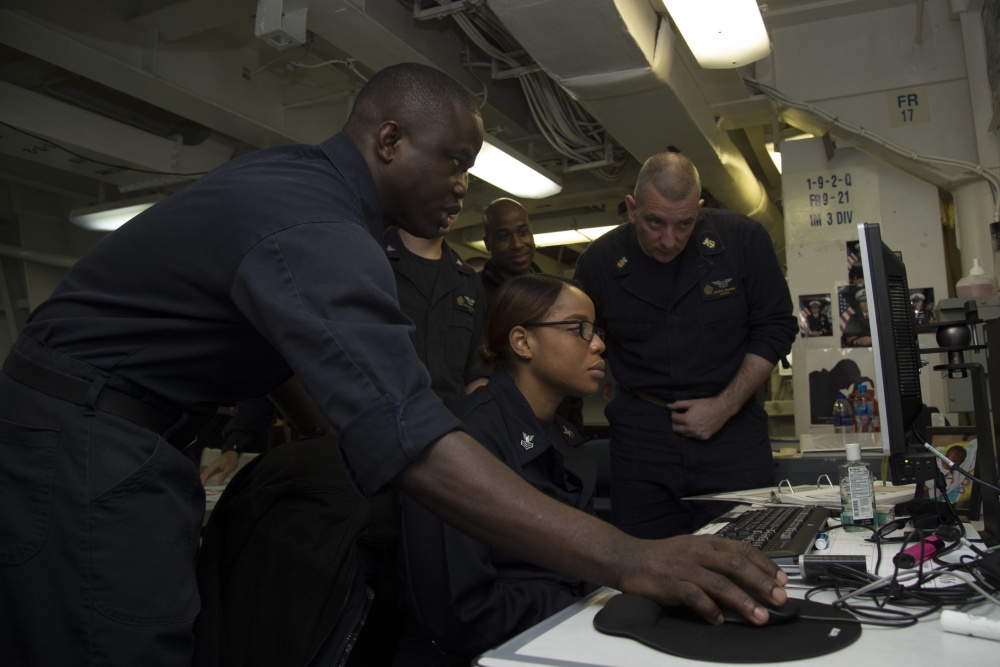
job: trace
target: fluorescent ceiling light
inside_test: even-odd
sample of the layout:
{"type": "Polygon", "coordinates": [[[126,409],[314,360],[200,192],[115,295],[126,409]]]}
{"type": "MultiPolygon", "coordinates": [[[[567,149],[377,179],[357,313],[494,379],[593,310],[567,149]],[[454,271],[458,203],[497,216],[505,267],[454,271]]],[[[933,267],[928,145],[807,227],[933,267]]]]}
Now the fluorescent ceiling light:
{"type": "Polygon", "coordinates": [[[113,231],[132,218],[161,200],[163,196],[155,196],[121,201],[73,210],[70,213],[70,220],[76,225],[86,229],[98,231],[113,231]]]}
{"type": "Polygon", "coordinates": [[[581,229],[575,229],[542,233],[537,233],[533,235],[536,247],[556,246],[578,244],[587,244],[615,228],[618,225],[609,225],[611,226],[596,227],[581,229]]]}
{"type": "Polygon", "coordinates": [[[558,178],[525,156],[486,133],[482,148],[470,173],[517,197],[537,199],[554,195],[560,192],[562,188],[558,178]]]}
{"type": "MultiPolygon", "coordinates": [[[[548,232],[537,232],[533,233],[534,242],[536,247],[544,247],[580,244],[587,244],[615,228],[618,224],[614,225],[577,229],[570,229],[548,232]]],[[[485,244],[482,240],[473,240],[465,243],[470,246],[488,253],[485,244]]]]}
{"type": "Polygon", "coordinates": [[[708,69],[737,68],[764,58],[770,51],[770,42],[756,0],[663,0],[671,18],[701,67],[708,69]]]}

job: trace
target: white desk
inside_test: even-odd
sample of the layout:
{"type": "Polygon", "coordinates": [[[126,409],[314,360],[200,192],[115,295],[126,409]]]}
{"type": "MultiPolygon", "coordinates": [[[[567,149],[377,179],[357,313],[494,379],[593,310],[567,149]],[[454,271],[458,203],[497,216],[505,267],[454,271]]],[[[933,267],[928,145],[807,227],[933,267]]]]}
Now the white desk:
{"type": "MultiPolygon", "coordinates": [[[[475,664],[481,667],[629,667],[704,666],[709,663],[681,658],[650,648],[632,639],[601,634],[593,626],[593,617],[617,591],[602,589],[478,658],[475,664]]],[[[774,663],[783,667],[864,667],[870,665],[893,667],[904,665],[945,665],[958,664],[980,667],[1000,665],[1000,642],[942,631],[936,614],[907,628],[887,628],[864,625],[860,639],[849,647],[824,656],[803,660],[774,663]]],[[[790,596],[801,598],[807,588],[793,580],[787,589],[790,596]]],[[[1000,618],[1000,607],[989,612],[995,618],[1000,618]]],[[[832,594],[826,598],[813,596],[816,601],[833,600],[832,594]]]]}

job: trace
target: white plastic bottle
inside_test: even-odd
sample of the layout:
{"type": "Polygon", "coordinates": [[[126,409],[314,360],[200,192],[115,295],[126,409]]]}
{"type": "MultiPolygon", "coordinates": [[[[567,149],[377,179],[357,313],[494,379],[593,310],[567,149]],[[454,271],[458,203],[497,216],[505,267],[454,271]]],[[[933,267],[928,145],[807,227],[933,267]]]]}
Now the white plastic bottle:
{"type": "MultiPolygon", "coordinates": [[[[843,525],[866,526],[875,529],[878,524],[873,481],[869,462],[862,460],[860,443],[848,443],[846,447],[846,460],[838,467],[842,504],[841,521],[843,525]]],[[[860,531],[865,529],[845,527],[849,531],[860,531]]]]}
{"type": "Polygon", "coordinates": [[[850,403],[843,393],[839,393],[833,407],[833,417],[834,431],[838,438],[838,443],[841,447],[845,447],[849,440],[853,438],[854,424],[854,417],[853,410],[850,403]]]}
{"type": "Polygon", "coordinates": [[[959,298],[974,298],[978,297],[991,296],[997,294],[996,284],[992,276],[988,276],[977,258],[974,258],[972,267],[968,275],[957,281],[956,286],[956,293],[959,298]]]}

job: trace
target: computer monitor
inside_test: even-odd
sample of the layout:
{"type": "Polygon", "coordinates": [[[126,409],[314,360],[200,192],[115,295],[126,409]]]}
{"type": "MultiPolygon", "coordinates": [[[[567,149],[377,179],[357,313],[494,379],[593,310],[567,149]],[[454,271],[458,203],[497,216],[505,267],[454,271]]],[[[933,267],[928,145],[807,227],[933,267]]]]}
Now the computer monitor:
{"type": "Polygon", "coordinates": [[[889,460],[890,477],[894,484],[905,484],[924,479],[927,473],[933,474],[933,460],[908,446],[908,435],[923,409],[919,372],[921,366],[915,320],[910,302],[906,270],[900,254],[893,251],[882,241],[879,224],[862,223],[858,225],[860,247],[868,305],[868,311],[875,362],[876,393],[880,406],[880,433],[883,453],[889,460]]]}

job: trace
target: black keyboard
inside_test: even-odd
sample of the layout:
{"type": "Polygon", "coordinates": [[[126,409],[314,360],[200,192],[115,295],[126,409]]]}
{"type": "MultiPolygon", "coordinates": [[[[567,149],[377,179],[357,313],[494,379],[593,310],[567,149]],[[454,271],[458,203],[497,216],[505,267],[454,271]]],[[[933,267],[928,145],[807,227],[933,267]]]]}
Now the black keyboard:
{"type": "Polygon", "coordinates": [[[830,513],[828,509],[812,506],[754,508],[725,515],[700,531],[748,542],[758,547],[773,560],[781,564],[797,564],[799,555],[808,553],[812,550],[817,534],[823,531],[830,513]]]}

